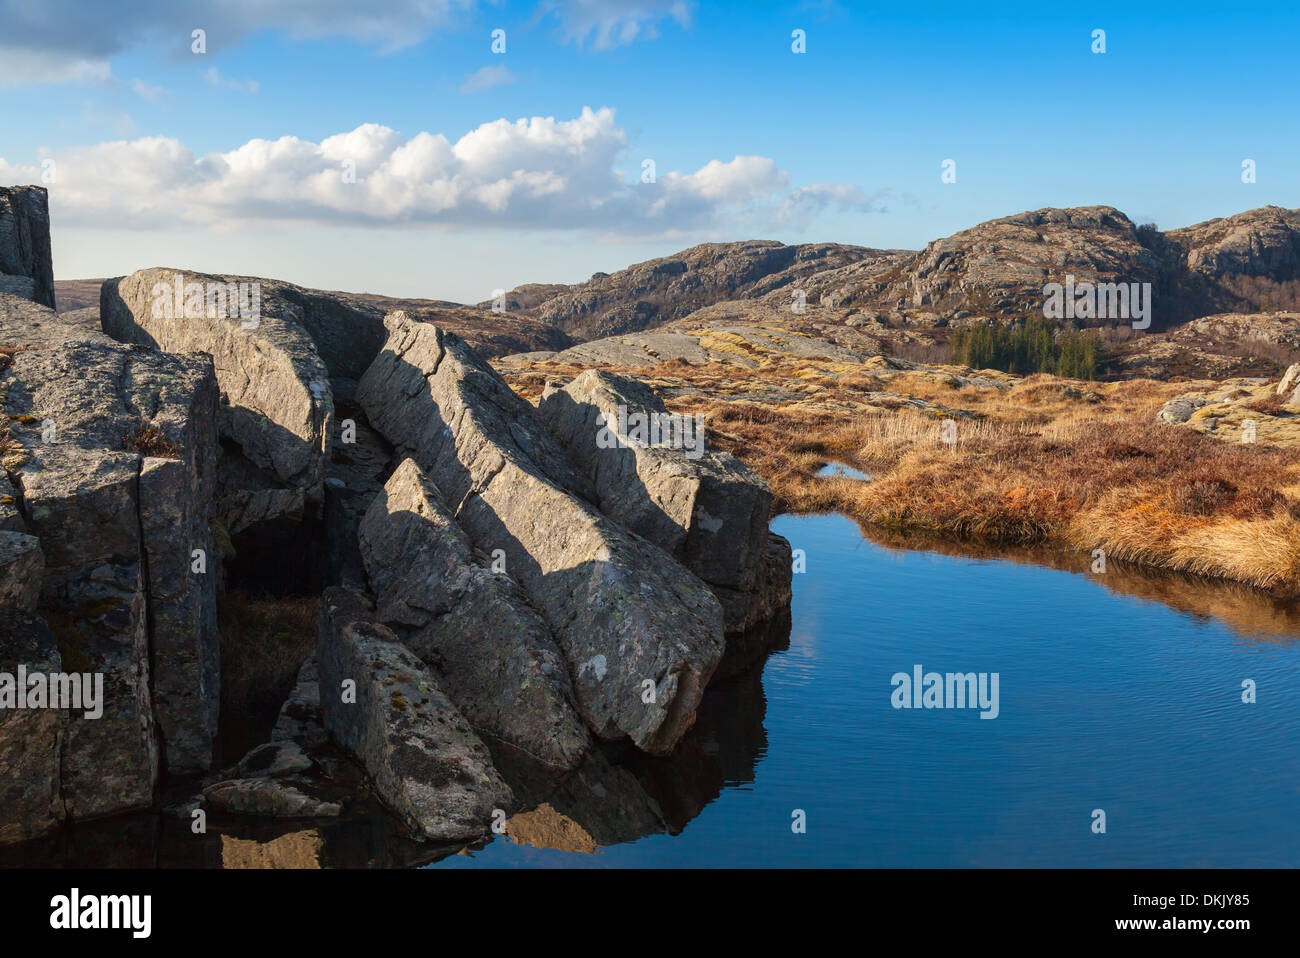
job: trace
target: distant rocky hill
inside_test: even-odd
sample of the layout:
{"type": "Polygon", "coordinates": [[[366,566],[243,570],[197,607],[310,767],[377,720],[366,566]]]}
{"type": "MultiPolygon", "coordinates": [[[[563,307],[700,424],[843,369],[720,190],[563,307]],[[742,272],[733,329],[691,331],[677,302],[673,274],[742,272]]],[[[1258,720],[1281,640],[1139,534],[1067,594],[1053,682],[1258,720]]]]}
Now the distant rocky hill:
{"type": "MultiPolygon", "coordinates": [[[[1266,207],[1164,233],[1152,225],[1138,225],[1112,206],[1093,206],[1067,209],[1041,209],[992,220],[932,242],[918,253],[829,244],[789,246],[763,241],[703,245],[570,286],[531,284],[507,293],[506,308],[554,326],[581,340],[648,331],[722,302],[759,300],[790,313],[800,299],[810,307],[859,310],[863,321],[934,326],[968,318],[1014,319],[1042,311],[1045,284],[1074,277],[1077,282],[1152,283],[1152,332],[1163,330],[1215,313],[1252,313],[1300,308],[1300,211],[1266,207]]],[[[1084,318],[1079,325],[1116,325],[1113,318],[1084,318]]]]}
{"type": "Polygon", "coordinates": [[[863,262],[871,263],[889,259],[898,252],[829,243],[788,246],[771,240],[703,244],[668,257],[636,264],[612,274],[596,273],[589,281],[571,286],[525,285],[506,294],[505,310],[532,316],[581,340],[647,330],[683,317],[696,309],[726,300],[756,298],[776,290],[787,290],[824,271],[863,262]]]}

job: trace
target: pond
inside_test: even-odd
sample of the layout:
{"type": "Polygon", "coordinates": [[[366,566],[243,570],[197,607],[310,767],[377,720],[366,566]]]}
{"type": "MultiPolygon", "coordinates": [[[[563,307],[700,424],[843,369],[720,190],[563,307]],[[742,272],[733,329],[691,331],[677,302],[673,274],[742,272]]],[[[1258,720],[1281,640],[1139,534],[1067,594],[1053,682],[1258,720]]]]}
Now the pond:
{"type": "Polygon", "coordinates": [[[207,835],[192,835],[188,820],[154,813],[79,825],[51,838],[0,849],[0,866],[223,867],[1103,867],[1295,867],[1300,858],[1300,612],[1242,586],[1110,566],[1098,575],[1086,556],[1038,551],[987,550],[911,540],[878,544],[841,516],[779,517],[772,526],[803,553],[806,571],[795,575],[792,614],[761,638],[771,654],[749,671],[709,688],[694,726],[668,760],[632,752],[599,756],[565,781],[515,785],[520,807],[504,834],[470,848],[435,849],[405,840],[382,808],[361,802],[336,820],[299,822],[211,819],[207,835]],[[918,670],[922,678],[913,708],[895,708],[918,670]],[[940,679],[928,701],[969,707],[925,708],[930,672],[940,679]],[[970,675],[972,696],[958,679],[950,691],[947,675],[970,675]],[[1243,683],[1254,684],[1256,702],[1243,702],[1243,683]]]}

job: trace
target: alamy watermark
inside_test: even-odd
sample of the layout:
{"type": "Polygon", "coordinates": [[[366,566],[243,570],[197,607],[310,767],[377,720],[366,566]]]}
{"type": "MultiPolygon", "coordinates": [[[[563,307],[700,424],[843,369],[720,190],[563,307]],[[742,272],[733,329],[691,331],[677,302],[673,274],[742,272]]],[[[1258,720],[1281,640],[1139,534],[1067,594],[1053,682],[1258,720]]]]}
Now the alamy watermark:
{"type": "Polygon", "coordinates": [[[257,329],[260,324],[260,282],[185,282],[184,273],[173,273],[171,283],[162,282],[155,284],[151,291],[153,318],[220,319],[241,320],[241,328],[245,330],[257,329]]]}
{"type": "Polygon", "coordinates": [[[0,672],[0,710],[49,709],[81,710],[85,719],[98,720],[103,714],[103,691],[104,677],[102,673],[28,672],[25,665],[19,665],[16,673],[0,672]]]}
{"type": "Polygon", "coordinates": [[[1044,301],[1043,316],[1050,319],[1115,319],[1132,320],[1132,328],[1142,330],[1151,326],[1152,283],[1093,283],[1085,281],[1076,284],[1074,275],[1066,274],[1065,283],[1047,283],[1043,288],[1044,301]]]}
{"type": "Polygon", "coordinates": [[[915,664],[912,673],[898,672],[891,677],[891,684],[895,687],[890,699],[893,708],[958,709],[977,708],[981,710],[980,719],[996,719],[999,714],[999,673],[951,673],[923,672],[921,664],[915,664]]]}
{"type": "Polygon", "coordinates": [[[596,444],[599,449],[622,448],[669,448],[683,450],[687,459],[698,459],[703,455],[705,438],[704,415],[634,411],[630,413],[625,405],[619,404],[617,408],[617,420],[612,422],[603,412],[598,414],[596,444]]]}
{"type": "Polygon", "coordinates": [[[51,900],[50,927],[55,930],[130,930],[134,939],[150,938],[151,933],[151,895],[108,895],[82,894],[79,888],[73,887],[67,895],[56,895],[51,900]]]}

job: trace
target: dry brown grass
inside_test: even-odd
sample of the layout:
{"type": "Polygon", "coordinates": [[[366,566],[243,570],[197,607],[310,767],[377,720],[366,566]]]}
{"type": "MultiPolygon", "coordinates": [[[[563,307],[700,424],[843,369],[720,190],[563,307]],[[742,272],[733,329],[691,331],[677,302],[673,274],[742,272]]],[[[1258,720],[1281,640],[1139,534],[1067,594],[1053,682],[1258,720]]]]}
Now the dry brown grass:
{"type": "MultiPolygon", "coordinates": [[[[685,397],[674,406],[707,414],[714,443],[744,459],[773,485],[778,510],[804,513],[841,512],[872,528],[995,543],[1060,545],[1087,552],[1099,548],[1115,558],[1152,567],[1233,579],[1289,598],[1300,594],[1300,454],[1290,450],[1220,441],[1187,429],[1157,425],[1154,411],[1182,387],[1142,380],[1094,386],[1037,375],[1008,390],[956,387],[937,376],[918,374],[892,376],[887,389],[941,403],[970,415],[956,421],[955,442],[943,443],[938,415],[871,407],[845,411],[685,397]],[[815,472],[828,461],[841,461],[876,476],[873,482],[817,477],[815,472]]],[[[840,382],[827,396],[858,384],[840,382]]]]}
{"type": "Polygon", "coordinates": [[[124,450],[139,452],[142,456],[175,459],[181,458],[182,450],[166,438],[165,434],[157,427],[143,422],[132,431],[124,434],[121,438],[124,450]]]}

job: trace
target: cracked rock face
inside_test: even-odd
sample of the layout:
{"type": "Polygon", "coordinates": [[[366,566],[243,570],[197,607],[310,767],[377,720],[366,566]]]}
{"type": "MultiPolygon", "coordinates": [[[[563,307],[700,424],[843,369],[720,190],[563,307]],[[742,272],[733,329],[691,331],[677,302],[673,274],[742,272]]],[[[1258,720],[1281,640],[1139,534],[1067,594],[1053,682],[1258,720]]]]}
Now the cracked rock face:
{"type": "Polygon", "coordinates": [[[355,756],[366,769],[379,796],[413,834],[432,841],[452,841],[476,838],[489,831],[495,810],[508,808],[513,796],[493,766],[487,749],[438,685],[430,670],[385,627],[375,622],[365,601],[358,593],[332,586],[322,595],[318,655],[322,714],[327,728],[336,741],[355,756]]]}
{"type": "MultiPolygon", "coordinates": [[[[64,800],[60,793],[59,762],[65,723],[64,713],[49,708],[19,709],[10,706],[0,711],[0,845],[40,836],[55,827],[65,816],[64,800]]],[[[15,677],[21,665],[30,672],[49,673],[63,670],[53,636],[42,620],[32,613],[14,608],[0,608],[0,672],[15,677]]]]}
{"type": "Polygon", "coordinates": [[[371,505],[360,527],[361,550],[377,602],[377,618],[402,633],[404,643],[435,668],[443,688],[476,729],[487,732],[549,765],[564,768],[576,767],[588,750],[590,741],[574,707],[574,694],[563,657],[544,619],[528,605],[517,586],[505,572],[496,572],[473,556],[468,537],[456,524],[440,493],[412,460],[406,458],[371,505]]]}
{"type": "Polygon", "coordinates": [[[529,404],[515,395],[501,377],[455,336],[397,313],[386,318],[391,336],[359,385],[357,396],[375,428],[415,461],[437,486],[475,547],[488,555],[501,549],[507,571],[546,619],[567,660],[582,717],[597,735],[608,740],[628,738],[644,751],[666,755],[693,721],[695,708],[724,650],[722,608],[704,583],[655,545],[628,533],[592,506],[592,486],[572,465],[529,404]]]}
{"type": "Polygon", "coordinates": [[[0,187],[0,291],[33,301],[51,309],[55,308],[52,262],[50,248],[48,198],[45,188],[31,186],[0,187]]]}
{"type": "Polygon", "coordinates": [[[209,765],[218,709],[219,644],[215,611],[215,552],[209,523],[214,484],[217,392],[211,364],[206,358],[162,356],[132,346],[74,343],[17,352],[0,380],[12,447],[4,465],[26,532],[40,539],[46,567],[37,610],[49,623],[68,671],[104,673],[104,717],[69,724],[63,746],[62,787],[69,815],[79,819],[150,805],[159,768],[159,732],[169,769],[200,770],[209,765]]]}
{"type": "Polygon", "coordinates": [[[15,531],[0,530],[0,609],[12,608],[30,612],[35,610],[44,566],[44,558],[38,538],[15,531]]]}

